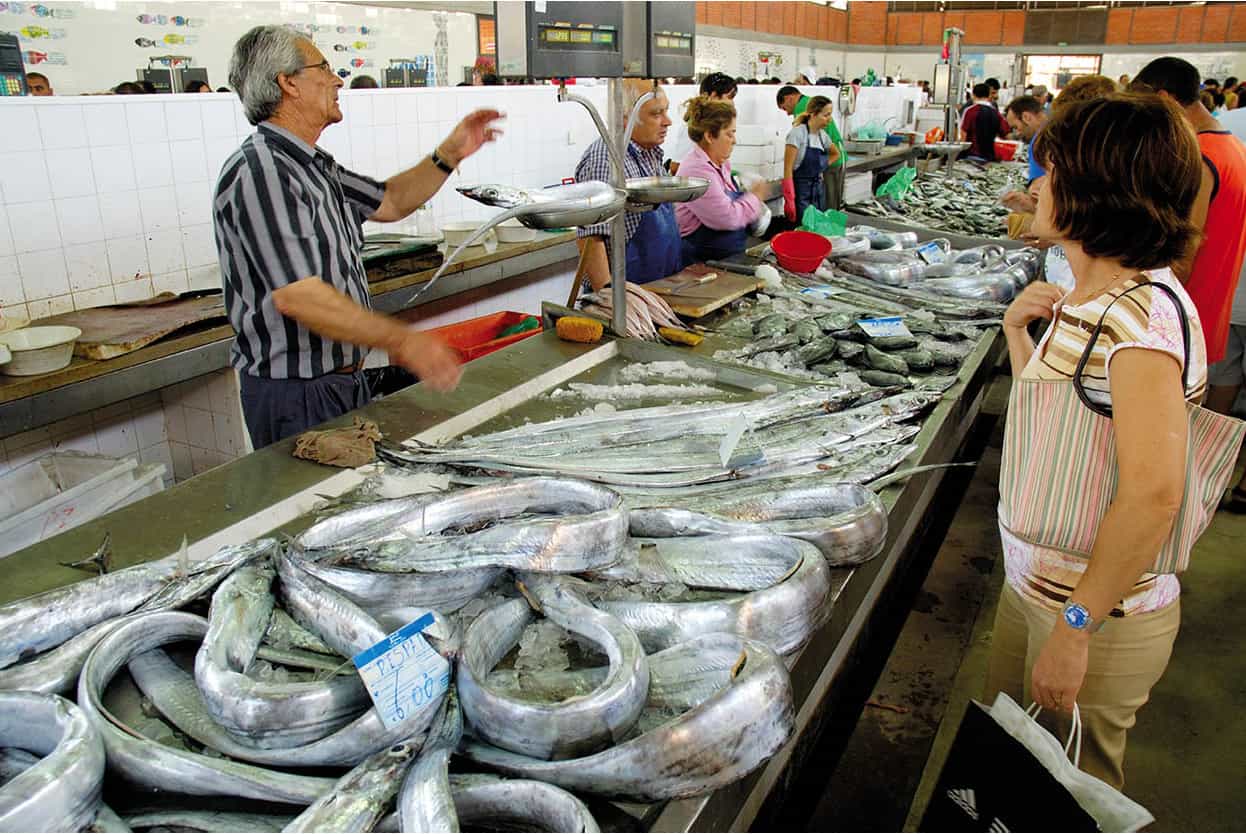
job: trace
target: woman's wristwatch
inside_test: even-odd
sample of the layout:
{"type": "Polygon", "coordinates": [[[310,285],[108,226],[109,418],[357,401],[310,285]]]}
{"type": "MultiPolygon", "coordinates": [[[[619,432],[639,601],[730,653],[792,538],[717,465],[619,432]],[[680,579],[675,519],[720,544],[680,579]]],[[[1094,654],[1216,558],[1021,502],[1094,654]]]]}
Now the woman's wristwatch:
{"type": "Polygon", "coordinates": [[[1082,631],[1088,634],[1093,634],[1100,630],[1104,624],[1105,620],[1095,620],[1084,606],[1079,603],[1068,601],[1062,610],[1063,621],[1071,628],[1078,631],[1082,631]]]}

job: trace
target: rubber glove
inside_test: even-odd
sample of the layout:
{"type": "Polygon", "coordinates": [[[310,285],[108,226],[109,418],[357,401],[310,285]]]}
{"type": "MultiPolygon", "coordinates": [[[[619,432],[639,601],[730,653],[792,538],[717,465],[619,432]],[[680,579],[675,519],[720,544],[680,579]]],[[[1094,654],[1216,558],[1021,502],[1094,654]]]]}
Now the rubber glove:
{"type": "Polygon", "coordinates": [[[788,221],[796,221],[796,200],[794,182],[793,178],[787,178],[782,181],[782,189],[784,204],[784,214],[788,221]]]}

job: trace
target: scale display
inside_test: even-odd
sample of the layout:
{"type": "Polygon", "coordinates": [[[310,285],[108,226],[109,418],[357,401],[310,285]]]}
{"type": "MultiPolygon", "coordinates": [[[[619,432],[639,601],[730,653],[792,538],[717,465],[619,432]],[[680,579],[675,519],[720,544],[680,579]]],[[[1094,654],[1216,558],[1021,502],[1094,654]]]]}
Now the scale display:
{"type": "Polygon", "coordinates": [[[694,75],[695,3],[685,2],[497,2],[495,6],[498,74],[506,77],[563,78],[578,76],[604,78],[688,76],[694,75]]]}
{"type": "Polygon", "coordinates": [[[28,94],[24,65],[19,40],[16,35],[0,33],[0,97],[23,96],[28,94]]]}

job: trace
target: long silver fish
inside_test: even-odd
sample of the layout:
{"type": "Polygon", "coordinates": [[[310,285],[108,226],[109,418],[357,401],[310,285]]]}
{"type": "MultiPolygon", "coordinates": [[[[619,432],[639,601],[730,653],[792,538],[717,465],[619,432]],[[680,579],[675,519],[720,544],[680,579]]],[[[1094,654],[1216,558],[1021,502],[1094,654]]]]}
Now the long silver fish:
{"type": "Polygon", "coordinates": [[[83,830],[89,834],[127,834],[133,830],[119,815],[108,806],[101,803],[95,818],[91,825],[83,830]]]}
{"type": "MultiPolygon", "coordinates": [[[[126,620],[124,616],[110,619],[95,625],[74,636],[55,648],[40,654],[31,659],[0,670],[0,690],[18,690],[63,693],[73,692],[82,667],[94,646],[111,630],[126,620]]],[[[227,560],[225,563],[195,571],[188,576],[171,578],[166,585],[137,608],[135,614],[178,609],[207,593],[234,569],[234,564],[227,560]]]]}
{"type": "MultiPolygon", "coordinates": [[[[595,606],[616,617],[636,632],[648,652],[659,651],[702,634],[717,632],[731,632],[762,643],[781,654],[789,655],[803,647],[830,617],[832,605],[830,568],[815,546],[793,538],[755,533],[751,535],[708,537],[718,548],[709,547],[699,553],[712,558],[753,550],[787,562],[788,572],[779,582],[768,587],[717,600],[700,602],[654,602],[639,600],[598,599],[595,606]]],[[[601,596],[601,589],[589,587],[584,591],[592,598],[601,596]]],[[[700,572],[712,572],[714,568],[702,566],[700,572]]]]}
{"type": "Polygon", "coordinates": [[[21,773],[38,763],[39,757],[19,748],[0,748],[0,785],[5,784],[21,773]]]}
{"type": "Polygon", "coordinates": [[[856,484],[833,484],[783,490],[768,497],[748,496],[735,501],[726,496],[693,505],[709,507],[709,512],[669,507],[646,507],[633,510],[630,515],[632,536],[653,537],[690,536],[713,534],[745,533],[761,529],[769,533],[801,539],[817,546],[830,565],[840,567],[857,565],[876,556],[885,544],[888,519],[886,508],[874,492],[856,484]]]}
{"type": "Polygon", "coordinates": [[[509,830],[525,830],[571,832],[599,832],[600,828],[587,806],[572,794],[554,785],[532,780],[507,779],[481,774],[464,774],[451,777],[453,798],[459,817],[464,824],[509,830]]]}
{"type": "Polygon", "coordinates": [[[353,832],[370,831],[384,813],[398,791],[401,781],[416,756],[416,747],[409,743],[400,743],[371,756],[339,779],[330,791],[313,803],[283,829],[284,832],[353,832]]]}
{"type": "Polygon", "coordinates": [[[293,818],[287,816],[208,810],[174,809],[139,813],[128,816],[125,820],[134,831],[153,831],[234,832],[280,832],[293,818]]]}
{"type": "Polygon", "coordinates": [[[29,597],[0,607],[0,667],[6,667],[58,646],[78,634],[99,623],[132,612],[181,578],[212,572],[221,567],[234,567],[272,549],[276,543],[270,539],[262,539],[235,547],[225,547],[209,558],[186,566],[180,556],[176,555],[99,576],[29,597]]]}
{"type": "Polygon", "coordinates": [[[100,736],[82,710],[61,696],[35,693],[11,692],[0,694],[0,745],[28,751],[42,757],[37,763],[24,770],[0,788],[0,831],[78,831],[93,822],[99,808],[105,765],[105,752],[100,736]]]}
{"type": "Polygon", "coordinates": [[[589,604],[564,578],[526,573],[520,582],[531,602],[552,621],[600,646],[610,660],[610,672],[600,686],[585,695],[556,704],[536,704],[515,699],[490,688],[485,681],[489,673],[519,640],[523,629],[535,618],[527,600],[520,599],[501,604],[479,616],[467,630],[463,659],[458,668],[457,685],[466,721],[475,734],[504,749],[539,758],[564,758],[591,752],[619,740],[634,725],[643,708],[649,685],[649,668],[638,635],[613,616],[589,604]]]}
{"type": "Polygon", "coordinates": [[[138,616],[117,627],[98,644],[88,658],[79,680],[77,702],[103,739],[110,767],[128,780],[143,787],[186,794],[208,796],[231,796],[302,805],[309,804],[331,788],[333,780],[282,773],[224,759],[210,757],[166,746],[140,736],[116,723],[103,704],[103,692],[118,671],[136,656],[172,642],[202,639],[207,629],[207,621],[200,617],[182,612],[157,612],[138,616]]]}
{"type": "Polygon", "coordinates": [[[417,760],[408,771],[399,792],[397,805],[402,832],[459,832],[459,824],[448,775],[449,759],[460,743],[463,731],[463,721],[456,691],[452,686],[445,699],[417,760]]]}
{"type": "Polygon", "coordinates": [[[255,657],[267,629],[274,604],[271,586],[276,571],[267,564],[241,567],[224,580],[213,596],[209,617],[209,627],[195,660],[195,677],[211,715],[229,732],[246,738],[261,747],[289,748],[308,744],[336,731],[362,713],[369,703],[367,692],[357,676],[336,676],[324,681],[280,683],[260,680],[245,673],[255,657]]]}
{"type": "Polygon", "coordinates": [[[699,704],[666,724],[601,752],[577,759],[550,761],[529,758],[466,738],[460,752],[470,761],[511,776],[547,782],[572,791],[595,794],[617,799],[649,802],[700,795],[735,782],[757,768],[786,742],[793,728],[794,712],[789,674],[778,656],[764,645],[731,634],[720,637],[736,647],[730,682],[699,704]]]}
{"type": "MultiPolygon", "coordinates": [[[[160,650],[151,650],[129,660],[128,669],[140,691],[171,724],[197,742],[232,758],[263,765],[286,767],[352,767],[368,756],[404,739],[409,730],[406,726],[387,731],[374,708],[337,732],[318,741],[297,748],[262,749],[228,732],[212,718],[192,675],[160,650]]],[[[417,734],[423,729],[416,716],[409,731],[417,734]]]]}

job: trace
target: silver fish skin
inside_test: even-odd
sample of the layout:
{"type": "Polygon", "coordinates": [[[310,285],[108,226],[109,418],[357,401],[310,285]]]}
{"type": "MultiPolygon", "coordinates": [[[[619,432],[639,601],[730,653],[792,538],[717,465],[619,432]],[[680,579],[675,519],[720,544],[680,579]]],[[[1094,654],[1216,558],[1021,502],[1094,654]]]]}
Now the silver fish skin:
{"type": "Polygon", "coordinates": [[[633,538],[624,559],[617,564],[601,571],[584,574],[583,578],[596,582],[620,582],[657,584],[680,583],[694,588],[728,591],[755,591],[772,586],[783,579],[793,568],[790,551],[785,547],[767,548],[768,537],[759,538],[753,546],[741,546],[743,537],[705,535],[664,538],[633,538]],[[722,557],[727,551],[731,554],[729,560],[722,557]]]}
{"type": "Polygon", "coordinates": [[[579,634],[601,647],[610,660],[610,672],[600,686],[585,695],[558,704],[539,704],[517,700],[489,688],[485,682],[489,673],[518,641],[525,626],[534,618],[525,599],[501,604],[479,616],[467,630],[463,660],[458,667],[457,684],[466,721],[474,733],[499,747],[539,758],[566,758],[597,750],[620,739],[634,725],[643,708],[649,685],[649,668],[639,636],[613,616],[591,605],[561,577],[525,573],[519,582],[533,605],[564,629],[579,634]]]}
{"type": "Polygon", "coordinates": [[[571,832],[599,832],[600,828],[586,805],[572,794],[554,785],[532,780],[503,779],[483,774],[464,774],[451,777],[450,783],[456,808],[464,823],[499,827],[505,830],[525,830],[571,832]]]}
{"type": "Polygon", "coordinates": [[[372,755],[338,780],[330,791],[313,803],[283,829],[284,832],[353,832],[370,831],[390,805],[407,770],[415,760],[416,746],[404,742],[372,755]]]}
{"type": "Polygon", "coordinates": [[[0,786],[10,781],[15,777],[38,763],[39,757],[19,748],[0,748],[0,786]]]}
{"type": "Polygon", "coordinates": [[[445,613],[456,611],[479,595],[495,581],[503,568],[489,567],[451,571],[429,572],[367,570],[332,563],[338,556],[308,555],[292,549],[290,556],[306,572],[334,588],[378,620],[394,617],[401,618],[413,608],[430,609],[445,613]]]}
{"type": "Polygon", "coordinates": [[[69,701],[56,695],[36,693],[8,692],[0,694],[0,745],[18,748],[43,757],[0,788],[0,831],[78,831],[93,822],[99,808],[105,765],[105,752],[100,736],[82,710],[69,701]]]}
{"type": "Polygon", "coordinates": [[[374,619],[335,589],[304,571],[297,563],[284,553],[274,559],[280,580],[280,590],[285,609],[298,624],[320,637],[326,645],[345,658],[349,658],[384,639],[387,635],[374,619]]]}
{"type": "Polygon", "coordinates": [[[461,742],[463,730],[463,719],[456,691],[452,686],[444,700],[418,758],[408,771],[398,794],[398,812],[402,832],[459,832],[459,823],[449,780],[448,770],[450,757],[461,742]]]}
{"type": "MultiPolygon", "coordinates": [[[[815,546],[793,538],[755,534],[723,538],[720,553],[732,553],[752,548],[787,554],[789,571],[785,579],[770,587],[718,600],[702,602],[658,602],[601,599],[595,603],[598,608],[616,617],[635,631],[647,651],[656,652],[705,633],[728,632],[763,643],[780,654],[789,655],[802,648],[830,617],[832,605],[830,567],[815,546]]],[[[591,598],[601,595],[590,586],[583,591],[591,598]]]]}
{"type": "Polygon", "coordinates": [[[103,705],[102,694],[116,673],[134,657],[172,642],[202,639],[207,629],[207,621],[200,617],[182,612],[157,612],[136,617],[115,629],[98,644],[88,658],[79,680],[77,701],[103,739],[111,768],[132,783],[147,788],[201,796],[232,796],[299,805],[309,804],[331,788],[334,780],[281,773],[225,759],[214,758],[172,748],[139,736],[114,724],[103,705]]]}
{"type": "Polygon", "coordinates": [[[297,623],[282,609],[274,607],[264,638],[264,643],[274,648],[284,650],[301,650],[326,655],[334,655],[334,650],[325,644],[320,638],[297,623]]]}
{"type": "Polygon", "coordinates": [[[212,717],[229,732],[247,738],[260,747],[290,748],[305,745],[338,730],[363,712],[369,705],[368,693],[357,677],[336,676],[324,681],[279,683],[260,680],[246,674],[266,633],[275,601],[270,588],[276,572],[267,564],[241,567],[224,580],[213,596],[209,617],[209,627],[195,660],[195,677],[212,717]]]}
{"type": "Polygon", "coordinates": [[[210,832],[279,832],[293,819],[287,816],[186,809],[147,812],[135,814],[126,818],[126,822],[136,831],[159,830],[210,832]]]}
{"type": "Polygon", "coordinates": [[[467,738],[459,752],[473,762],[510,776],[551,783],[567,790],[632,801],[651,802],[702,795],[745,777],[781,748],[792,732],[795,714],[789,675],[780,658],[763,644],[726,634],[722,639],[735,642],[738,671],[726,686],[672,721],[642,735],[595,754],[572,760],[542,761],[493,747],[467,738]]]}
{"type": "Polygon", "coordinates": [[[229,733],[213,720],[192,675],[177,664],[159,649],[140,654],[129,661],[128,668],[139,689],[171,724],[197,742],[233,758],[262,765],[285,767],[353,767],[368,756],[423,731],[432,717],[431,709],[411,718],[411,722],[387,731],[375,710],[371,709],[336,733],[301,747],[278,749],[263,749],[229,733]]]}
{"type": "MultiPolygon", "coordinates": [[[[65,694],[74,691],[82,666],[93,647],[110,631],[127,618],[119,617],[94,625],[58,646],[27,661],[0,670],[0,690],[21,690],[65,694]]],[[[175,577],[163,588],[136,609],[135,614],[178,609],[207,593],[234,568],[228,563],[198,571],[184,578],[175,577]]]]}
{"type": "MultiPolygon", "coordinates": [[[[180,556],[175,555],[89,579],[0,606],[0,669],[53,648],[94,625],[131,612],[171,586],[182,574],[183,566],[180,556]]],[[[240,546],[223,548],[210,558],[189,564],[188,577],[223,567],[233,567],[266,553],[277,544],[272,539],[260,539],[240,546]]]]}
{"type": "Polygon", "coordinates": [[[114,811],[108,806],[101,802],[94,821],[85,831],[91,834],[127,834],[132,831],[131,827],[114,811]]]}

